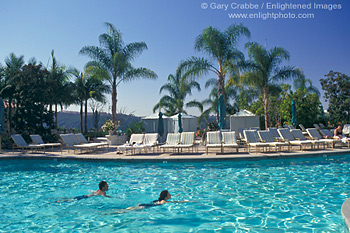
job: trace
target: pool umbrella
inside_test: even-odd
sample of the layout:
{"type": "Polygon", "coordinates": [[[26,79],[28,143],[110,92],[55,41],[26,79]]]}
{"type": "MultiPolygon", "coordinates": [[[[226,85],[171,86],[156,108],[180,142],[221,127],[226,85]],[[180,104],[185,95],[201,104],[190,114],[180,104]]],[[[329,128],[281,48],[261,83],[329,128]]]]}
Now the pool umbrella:
{"type": "Polygon", "coordinates": [[[291,103],[292,107],[292,117],[291,122],[294,127],[296,127],[297,123],[297,117],[296,104],[294,100],[294,98],[291,103]]]}
{"type": "Polygon", "coordinates": [[[178,115],[178,132],[181,133],[183,132],[182,123],[182,116],[180,112],[178,115]]]}
{"type": "Polygon", "coordinates": [[[164,131],[164,121],[162,117],[163,115],[160,111],[158,115],[159,116],[158,121],[158,133],[161,139],[162,142],[162,138],[164,131]]]}
{"type": "Polygon", "coordinates": [[[219,120],[218,124],[220,129],[223,129],[225,126],[225,107],[223,95],[220,95],[218,101],[218,106],[219,120]]]}
{"type": "Polygon", "coordinates": [[[4,121],[5,116],[4,105],[2,98],[0,96],[0,151],[1,153],[2,137],[2,136],[5,130],[4,121]]]}

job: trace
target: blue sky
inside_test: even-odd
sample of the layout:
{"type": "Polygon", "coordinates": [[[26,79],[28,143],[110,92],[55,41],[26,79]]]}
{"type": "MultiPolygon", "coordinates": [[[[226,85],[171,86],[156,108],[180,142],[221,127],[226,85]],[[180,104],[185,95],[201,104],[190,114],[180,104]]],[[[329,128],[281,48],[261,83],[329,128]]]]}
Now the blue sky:
{"type": "MultiPolygon", "coordinates": [[[[109,22],[122,32],[123,38],[126,43],[141,41],[147,42],[148,49],[136,59],[133,65],[137,67],[146,67],[156,72],[159,76],[158,80],[138,80],[128,83],[123,83],[118,90],[118,109],[122,109],[127,113],[133,113],[139,116],[146,116],[152,114],[153,106],[160,100],[159,89],[166,81],[169,74],[174,73],[180,61],[192,56],[203,56],[194,50],[194,41],[204,28],[211,26],[224,30],[233,23],[243,23],[251,32],[250,41],[255,41],[264,45],[267,40],[267,48],[278,46],[285,48],[290,52],[291,60],[285,64],[302,68],[307,78],[311,79],[314,85],[321,90],[319,79],[332,70],[337,71],[350,75],[350,31],[349,2],[344,0],[249,0],[218,0],[214,1],[202,0],[108,0],[101,1],[83,0],[35,0],[31,1],[23,0],[1,1],[0,14],[0,63],[4,64],[5,58],[12,52],[18,56],[23,55],[26,61],[33,57],[47,66],[51,50],[55,49],[55,55],[61,65],[73,66],[82,71],[89,60],[87,56],[79,55],[79,50],[86,45],[99,45],[98,36],[107,31],[104,22],[109,22]],[[258,19],[230,19],[227,13],[253,13],[266,12],[266,10],[234,10],[229,7],[233,3],[251,3],[260,5],[268,3],[280,3],[327,4],[340,4],[342,9],[332,10],[302,10],[268,11],[276,13],[314,13],[314,19],[270,19],[266,20],[258,19]],[[210,9],[217,4],[229,4],[228,10],[210,9]],[[202,9],[203,2],[208,4],[208,9],[202,9]]],[[[198,80],[203,88],[201,92],[194,91],[187,101],[193,99],[202,100],[208,97],[209,90],[204,89],[204,83],[208,77],[216,77],[211,75],[198,80]]],[[[243,37],[238,46],[247,55],[243,45],[249,40],[243,37]]],[[[196,110],[189,109],[188,113],[199,114],[196,110]]],[[[104,107],[107,112],[110,102],[104,107]]],[[[77,107],[70,107],[69,110],[77,110],[77,107]]]]}

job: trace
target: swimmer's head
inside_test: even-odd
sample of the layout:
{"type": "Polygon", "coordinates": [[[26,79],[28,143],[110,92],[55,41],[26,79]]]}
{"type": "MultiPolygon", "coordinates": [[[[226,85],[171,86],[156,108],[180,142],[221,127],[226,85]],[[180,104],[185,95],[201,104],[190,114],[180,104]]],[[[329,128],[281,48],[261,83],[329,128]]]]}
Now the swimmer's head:
{"type": "Polygon", "coordinates": [[[103,181],[102,180],[99,184],[99,189],[102,191],[107,191],[108,190],[108,186],[107,182],[103,181]]]}
{"type": "Polygon", "coordinates": [[[160,201],[165,200],[165,201],[169,199],[171,199],[171,195],[170,194],[167,190],[163,190],[160,194],[158,201],[160,201]]]}

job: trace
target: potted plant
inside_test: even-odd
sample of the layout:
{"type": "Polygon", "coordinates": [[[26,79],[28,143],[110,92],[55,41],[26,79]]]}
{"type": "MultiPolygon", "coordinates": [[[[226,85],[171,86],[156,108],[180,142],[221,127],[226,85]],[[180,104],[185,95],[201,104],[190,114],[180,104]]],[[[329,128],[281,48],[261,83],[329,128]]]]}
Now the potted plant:
{"type": "Polygon", "coordinates": [[[114,135],[116,130],[117,130],[119,126],[119,122],[118,120],[117,124],[113,123],[114,122],[110,119],[108,120],[101,126],[101,130],[104,132],[108,132],[109,135],[114,135]]]}

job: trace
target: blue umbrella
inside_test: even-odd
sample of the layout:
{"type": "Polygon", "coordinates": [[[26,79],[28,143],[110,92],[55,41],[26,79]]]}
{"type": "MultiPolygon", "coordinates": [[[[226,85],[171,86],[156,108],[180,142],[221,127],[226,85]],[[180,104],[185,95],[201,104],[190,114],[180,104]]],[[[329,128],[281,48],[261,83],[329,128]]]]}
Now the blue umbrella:
{"type": "Polygon", "coordinates": [[[4,120],[5,116],[4,105],[2,98],[0,96],[0,152],[1,150],[1,144],[2,146],[1,136],[5,131],[4,120]]]}
{"type": "Polygon", "coordinates": [[[220,129],[226,128],[225,127],[225,108],[224,99],[223,95],[220,95],[218,101],[218,108],[219,120],[218,124],[220,129]]]}
{"type": "Polygon", "coordinates": [[[164,115],[160,112],[159,111],[158,126],[158,133],[160,136],[161,137],[163,136],[164,130],[164,121],[162,117],[164,115]]]}
{"type": "Polygon", "coordinates": [[[183,132],[182,123],[182,116],[180,112],[178,115],[178,132],[181,133],[183,132]]]}
{"type": "Polygon", "coordinates": [[[297,123],[297,117],[296,104],[294,100],[294,98],[291,103],[292,107],[292,115],[291,122],[294,127],[296,127],[297,123]]]}

